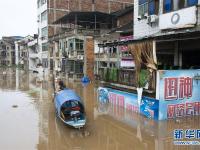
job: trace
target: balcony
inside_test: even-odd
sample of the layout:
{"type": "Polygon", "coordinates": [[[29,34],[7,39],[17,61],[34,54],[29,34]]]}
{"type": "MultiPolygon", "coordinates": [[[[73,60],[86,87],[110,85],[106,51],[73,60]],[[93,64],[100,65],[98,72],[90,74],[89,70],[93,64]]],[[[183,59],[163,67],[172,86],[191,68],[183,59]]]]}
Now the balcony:
{"type": "Polygon", "coordinates": [[[111,68],[100,68],[99,71],[99,77],[101,81],[105,81],[109,83],[114,83],[126,85],[131,86],[136,86],[135,79],[135,71],[133,70],[118,69],[114,68],[113,69],[111,68]]]}
{"type": "Polygon", "coordinates": [[[29,53],[29,57],[33,59],[37,59],[38,58],[38,54],[36,53],[29,53]]]}
{"type": "Polygon", "coordinates": [[[29,48],[30,47],[36,46],[37,42],[37,40],[32,40],[34,41],[30,41],[28,44],[29,48]]]}

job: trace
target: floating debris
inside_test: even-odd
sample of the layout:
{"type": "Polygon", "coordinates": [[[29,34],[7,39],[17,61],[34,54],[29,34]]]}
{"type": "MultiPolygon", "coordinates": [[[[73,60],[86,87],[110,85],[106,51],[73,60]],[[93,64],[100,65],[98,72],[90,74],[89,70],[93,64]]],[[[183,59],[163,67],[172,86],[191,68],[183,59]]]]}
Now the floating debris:
{"type": "Polygon", "coordinates": [[[11,107],[16,108],[18,107],[18,105],[14,105],[11,107]]]}

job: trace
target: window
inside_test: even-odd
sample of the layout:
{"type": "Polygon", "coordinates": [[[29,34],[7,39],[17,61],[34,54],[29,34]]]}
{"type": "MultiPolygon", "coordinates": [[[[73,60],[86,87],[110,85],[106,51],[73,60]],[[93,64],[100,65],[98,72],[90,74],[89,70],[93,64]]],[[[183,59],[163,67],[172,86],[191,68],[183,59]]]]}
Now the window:
{"type": "Polygon", "coordinates": [[[183,8],[190,7],[188,6],[193,6],[198,4],[198,0],[164,0],[163,6],[164,8],[164,13],[170,12],[172,11],[179,10],[183,8]]]}
{"type": "Polygon", "coordinates": [[[69,50],[74,50],[74,39],[69,39],[69,50]]]}
{"type": "Polygon", "coordinates": [[[41,3],[40,0],[37,0],[37,7],[39,8],[41,3]]]}
{"type": "Polygon", "coordinates": [[[139,0],[139,16],[141,16],[142,18],[146,15],[149,15],[158,14],[159,8],[159,0],[139,0]]]}
{"type": "Polygon", "coordinates": [[[38,15],[38,19],[37,22],[40,22],[40,15],[38,15]]]}
{"type": "Polygon", "coordinates": [[[43,58],[42,61],[42,65],[44,68],[48,68],[48,59],[47,58],[43,58]]]}
{"type": "Polygon", "coordinates": [[[46,43],[42,43],[42,51],[48,51],[48,44],[46,43]]]}
{"type": "Polygon", "coordinates": [[[41,0],[41,5],[42,5],[46,4],[46,0],[41,0]]]}
{"type": "Polygon", "coordinates": [[[148,10],[148,14],[151,15],[158,14],[159,8],[159,0],[149,0],[148,10]]]}
{"type": "Polygon", "coordinates": [[[45,28],[42,28],[41,33],[42,37],[47,37],[47,33],[48,35],[47,31],[48,33],[47,27],[43,27],[45,28]]]}
{"type": "Polygon", "coordinates": [[[83,40],[77,39],[75,39],[76,45],[76,50],[79,51],[83,51],[83,40]]]}
{"type": "Polygon", "coordinates": [[[62,48],[62,41],[59,41],[59,50],[63,49],[62,48]]]}
{"type": "Polygon", "coordinates": [[[198,4],[198,0],[188,0],[187,3],[188,1],[188,6],[193,6],[198,4]]]}
{"type": "Polygon", "coordinates": [[[139,0],[139,16],[145,16],[143,15],[147,14],[148,8],[148,0],[139,0]]]}
{"type": "Polygon", "coordinates": [[[41,22],[48,20],[47,19],[47,11],[44,11],[41,15],[41,22]]]}

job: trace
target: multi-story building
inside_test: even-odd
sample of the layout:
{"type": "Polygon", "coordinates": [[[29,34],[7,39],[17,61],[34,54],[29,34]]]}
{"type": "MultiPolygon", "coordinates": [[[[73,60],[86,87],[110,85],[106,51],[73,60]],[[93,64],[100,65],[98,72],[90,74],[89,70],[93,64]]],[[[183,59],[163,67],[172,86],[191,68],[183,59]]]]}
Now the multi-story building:
{"type": "Polygon", "coordinates": [[[38,35],[34,35],[34,39],[32,41],[28,42],[28,50],[29,58],[28,56],[29,60],[29,70],[34,71],[38,71],[38,65],[40,65],[39,55],[38,50],[38,35]]]}
{"type": "Polygon", "coordinates": [[[95,39],[96,44],[95,45],[95,72],[96,78],[101,80],[102,81],[113,82],[122,84],[127,85],[132,85],[133,83],[134,78],[133,77],[134,73],[133,69],[134,69],[133,59],[129,52],[128,51],[128,47],[125,43],[125,45],[120,45],[120,46],[113,44],[116,42],[122,41],[133,40],[133,5],[112,13],[115,17],[115,22],[117,22],[117,26],[110,31],[104,35],[100,37],[95,39]],[[104,43],[108,43],[109,41],[110,45],[104,46],[104,43]]]}
{"type": "Polygon", "coordinates": [[[14,42],[22,38],[23,37],[13,36],[11,37],[2,37],[2,39],[0,41],[0,65],[3,66],[10,66],[15,65],[15,46],[14,42]]]}
{"type": "Polygon", "coordinates": [[[134,0],[134,39],[139,39],[147,37],[153,37],[155,40],[155,46],[158,62],[158,66],[161,68],[182,68],[186,69],[190,67],[200,66],[200,63],[197,61],[200,56],[199,36],[200,26],[200,20],[199,16],[200,12],[200,6],[199,8],[200,1],[196,0],[178,0],[174,1],[170,0],[153,0],[149,2],[145,0],[134,0]]]}
{"type": "Polygon", "coordinates": [[[119,1],[115,2],[107,0],[101,1],[69,1],[69,10],[68,14],[61,18],[55,21],[54,23],[58,28],[52,32],[51,37],[49,40],[50,49],[50,59],[51,69],[54,67],[55,70],[61,70],[68,74],[68,75],[76,78],[77,76],[81,77],[84,75],[88,75],[92,80],[94,77],[94,38],[106,33],[116,26],[116,22],[114,22],[114,17],[111,13],[124,8],[130,5],[131,0],[123,1],[125,2],[119,1]]]}
{"type": "Polygon", "coordinates": [[[48,7],[49,9],[48,4],[49,2],[50,4],[50,0],[37,0],[38,16],[38,46],[39,60],[41,64],[45,64],[43,66],[47,72],[48,64],[48,48],[47,44],[48,40],[48,7]]]}
{"type": "Polygon", "coordinates": [[[15,42],[15,61],[16,65],[23,67],[25,70],[29,70],[29,53],[28,44],[29,42],[34,40],[35,39],[31,36],[28,36],[24,37],[24,38],[20,40],[15,42]]]}
{"type": "MultiPolygon", "coordinates": [[[[108,47],[111,45],[115,47],[120,46],[125,44],[128,45],[128,50],[133,58],[134,58],[133,63],[135,65],[134,70],[134,78],[138,85],[139,74],[141,69],[145,69],[149,70],[151,79],[148,81],[151,81],[149,88],[151,91],[155,93],[156,83],[156,70],[159,69],[181,69],[200,68],[200,63],[197,61],[200,56],[200,47],[198,43],[200,42],[200,20],[199,16],[200,12],[200,6],[199,8],[200,0],[154,0],[150,1],[146,0],[134,0],[134,6],[133,29],[133,40],[110,42],[108,41],[102,44],[101,47],[108,47]]],[[[140,86],[134,84],[131,86],[140,86]]]]}

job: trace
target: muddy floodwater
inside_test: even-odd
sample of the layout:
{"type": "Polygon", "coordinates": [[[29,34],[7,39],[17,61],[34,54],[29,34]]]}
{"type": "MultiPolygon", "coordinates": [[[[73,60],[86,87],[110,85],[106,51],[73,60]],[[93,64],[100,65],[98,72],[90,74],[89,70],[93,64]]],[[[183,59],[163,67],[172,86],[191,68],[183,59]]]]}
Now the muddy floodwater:
{"type": "Polygon", "coordinates": [[[37,78],[35,74],[26,72],[21,70],[17,70],[7,69],[6,74],[0,70],[0,150],[191,150],[199,150],[200,146],[175,146],[173,143],[174,139],[173,134],[174,129],[200,129],[200,116],[192,117],[181,119],[162,121],[160,122],[148,119],[133,112],[130,112],[116,106],[102,105],[98,104],[96,91],[99,85],[93,83],[86,86],[84,86],[80,83],[66,80],[66,85],[76,91],[80,95],[84,102],[87,118],[86,127],[79,130],[71,128],[63,124],[60,120],[56,118],[55,113],[52,94],[53,92],[51,80],[47,78],[42,82],[37,82],[37,78]]]}

